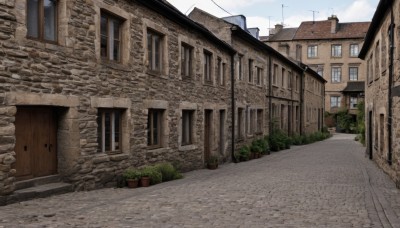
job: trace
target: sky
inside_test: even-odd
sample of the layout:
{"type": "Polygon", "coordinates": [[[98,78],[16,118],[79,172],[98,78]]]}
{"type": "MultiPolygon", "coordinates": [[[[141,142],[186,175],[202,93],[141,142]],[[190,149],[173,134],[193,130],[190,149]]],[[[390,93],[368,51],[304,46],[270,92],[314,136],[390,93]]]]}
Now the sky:
{"type": "Polygon", "coordinates": [[[247,27],[258,27],[260,30],[260,35],[268,35],[269,28],[273,28],[275,24],[281,24],[283,22],[286,28],[293,27],[298,27],[302,21],[313,21],[313,13],[315,16],[315,20],[325,20],[332,14],[337,15],[340,22],[347,22],[370,21],[380,0],[289,0],[167,0],[182,12],[188,15],[194,7],[199,8],[218,17],[222,17],[241,14],[247,17],[247,27]],[[216,4],[222,7],[224,10],[220,9],[216,4]],[[282,17],[282,7],[283,9],[283,20],[282,17]]]}

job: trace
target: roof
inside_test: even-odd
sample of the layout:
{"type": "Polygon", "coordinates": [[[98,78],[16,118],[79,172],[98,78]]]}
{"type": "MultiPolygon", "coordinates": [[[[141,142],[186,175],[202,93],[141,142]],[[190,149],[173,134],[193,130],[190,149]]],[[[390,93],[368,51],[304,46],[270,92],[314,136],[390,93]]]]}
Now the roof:
{"type": "Polygon", "coordinates": [[[231,54],[237,53],[229,44],[218,38],[210,31],[205,27],[199,24],[192,20],[184,14],[182,13],[176,8],[165,0],[135,0],[139,2],[150,9],[180,25],[188,27],[195,30],[204,35],[205,39],[207,39],[214,43],[218,46],[226,50],[231,54]]]}
{"type": "Polygon", "coordinates": [[[374,38],[379,30],[380,30],[381,24],[385,17],[387,10],[394,4],[394,0],[380,0],[379,5],[378,3],[377,9],[374,15],[370,26],[365,37],[365,40],[362,48],[359,54],[359,58],[364,59],[365,59],[366,55],[367,54],[369,49],[374,41],[374,38]]]}
{"type": "Polygon", "coordinates": [[[314,22],[310,21],[306,22],[302,22],[295,35],[293,40],[310,40],[333,39],[341,39],[364,38],[366,34],[370,24],[370,22],[360,22],[342,23],[338,23],[337,33],[331,33],[331,28],[332,22],[329,20],[325,20],[323,21],[316,21],[314,22]]]}
{"type": "Polygon", "coordinates": [[[285,41],[292,40],[294,37],[298,29],[299,28],[286,28],[279,31],[279,32],[272,36],[270,36],[269,41],[285,41]]]}
{"type": "Polygon", "coordinates": [[[342,91],[345,92],[364,92],[365,90],[365,82],[363,81],[350,81],[349,83],[348,81],[346,88],[342,91]]]}

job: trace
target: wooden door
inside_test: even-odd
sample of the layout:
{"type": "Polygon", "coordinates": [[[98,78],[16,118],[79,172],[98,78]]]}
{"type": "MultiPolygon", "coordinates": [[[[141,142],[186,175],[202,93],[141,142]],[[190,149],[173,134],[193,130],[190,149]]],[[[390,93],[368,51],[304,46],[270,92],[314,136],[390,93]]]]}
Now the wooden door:
{"type": "Polygon", "coordinates": [[[206,163],[210,157],[211,151],[211,131],[212,111],[210,110],[205,110],[205,114],[204,133],[204,157],[206,163]]]}
{"type": "Polygon", "coordinates": [[[57,153],[56,149],[57,147],[56,143],[57,139],[56,137],[57,131],[54,112],[51,108],[39,107],[32,108],[28,107],[18,107],[16,119],[16,160],[15,167],[17,172],[16,176],[18,180],[28,179],[55,174],[57,171],[57,153]]]}

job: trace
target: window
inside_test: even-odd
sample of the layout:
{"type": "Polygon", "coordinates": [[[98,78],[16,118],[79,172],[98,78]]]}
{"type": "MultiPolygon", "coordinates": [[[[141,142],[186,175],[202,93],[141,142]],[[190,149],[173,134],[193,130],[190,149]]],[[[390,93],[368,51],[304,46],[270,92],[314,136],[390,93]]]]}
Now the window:
{"type": "Polygon", "coordinates": [[[285,81],[286,79],[285,74],[285,70],[286,69],[282,68],[282,73],[281,77],[282,75],[281,83],[281,87],[284,88],[285,86],[285,81]]]}
{"type": "Polygon", "coordinates": [[[323,66],[318,66],[317,71],[318,74],[322,77],[323,77],[324,70],[323,66]]]}
{"type": "Polygon", "coordinates": [[[204,76],[205,82],[212,83],[212,54],[210,52],[206,51],[204,51],[204,76]]]}
{"type": "Polygon", "coordinates": [[[161,141],[162,121],[162,117],[164,110],[158,109],[149,109],[148,115],[148,119],[147,128],[148,133],[147,137],[148,141],[148,146],[155,147],[161,147],[161,141]]]}
{"type": "Polygon", "coordinates": [[[190,46],[182,43],[181,50],[181,75],[184,77],[191,77],[192,75],[192,56],[193,48],[190,46]]]}
{"type": "Polygon", "coordinates": [[[278,65],[274,64],[274,65],[273,80],[273,82],[272,80],[273,85],[277,85],[277,80],[278,74],[277,76],[278,72],[278,65]]]}
{"type": "Polygon", "coordinates": [[[281,117],[280,122],[280,128],[283,129],[284,129],[285,123],[284,125],[285,115],[285,105],[282,104],[281,106],[281,110],[280,117],[281,117]]]}
{"type": "Polygon", "coordinates": [[[257,67],[257,77],[256,81],[257,85],[261,85],[263,70],[263,69],[259,67],[257,67]]]}
{"type": "Polygon", "coordinates": [[[155,32],[151,30],[148,30],[147,33],[148,57],[149,65],[149,69],[153,71],[160,72],[161,72],[162,68],[162,39],[163,39],[162,35],[155,32]]]}
{"type": "Polygon", "coordinates": [[[244,137],[243,134],[243,115],[244,109],[242,108],[238,108],[238,138],[241,139],[244,137]]]}
{"type": "Polygon", "coordinates": [[[249,63],[248,67],[249,67],[248,75],[249,75],[248,79],[249,81],[247,82],[252,83],[253,83],[253,60],[251,59],[249,59],[249,63]]]}
{"type": "Polygon", "coordinates": [[[193,144],[193,121],[194,111],[192,110],[183,110],[182,113],[182,137],[181,142],[182,146],[187,145],[193,144]]]}
{"type": "Polygon", "coordinates": [[[292,72],[288,72],[288,81],[287,86],[290,91],[292,88],[292,72]]]}
{"type": "Polygon", "coordinates": [[[367,81],[368,83],[372,83],[373,79],[373,68],[372,63],[373,55],[371,55],[367,61],[367,81]]]}
{"type": "Polygon", "coordinates": [[[358,44],[351,44],[350,47],[350,57],[358,57],[359,53],[359,48],[358,44]]]}
{"type": "Polygon", "coordinates": [[[378,79],[380,76],[380,45],[379,41],[378,41],[375,48],[375,65],[374,65],[375,67],[374,71],[375,79],[378,79]]]}
{"type": "Polygon", "coordinates": [[[258,109],[257,112],[257,133],[262,133],[263,127],[263,111],[262,109],[258,109]]]}
{"type": "Polygon", "coordinates": [[[119,151],[121,148],[121,110],[105,109],[99,109],[97,117],[98,131],[98,152],[104,152],[119,151]]]}
{"type": "Polygon", "coordinates": [[[349,80],[352,81],[358,81],[358,67],[349,67],[349,80]]]}
{"type": "Polygon", "coordinates": [[[350,97],[350,109],[357,109],[358,99],[357,97],[350,97]]]}
{"type": "Polygon", "coordinates": [[[57,42],[57,0],[27,0],[27,5],[26,9],[27,17],[27,37],[44,41],[57,42]]]}
{"type": "Polygon", "coordinates": [[[243,74],[242,70],[243,60],[243,55],[239,55],[238,64],[238,69],[239,67],[238,71],[239,77],[238,76],[239,80],[243,80],[243,74]]]}
{"type": "Polygon", "coordinates": [[[250,129],[249,133],[251,134],[255,133],[256,128],[255,124],[256,126],[256,110],[254,109],[250,109],[250,129]]]}
{"type": "Polygon", "coordinates": [[[296,59],[297,61],[301,61],[302,59],[302,46],[300,45],[296,45],[296,59]]]}
{"type": "Polygon", "coordinates": [[[120,52],[121,40],[120,27],[122,23],[121,20],[103,12],[101,12],[101,45],[100,43],[101,49],[101,58],[109,60],[120,61],[120,52]]]}
{"type": "Polygon", "coordinates": [[[222,85],[221,83],[223,80],[223,73],[222,64],[222,60],[219,56],[217,59],[217,74],[218,82],[221,86],[222,85]]]}
{"type": "Polygon", "coordinates": [[[330,98],[331,108],[340,107],[341,105],[341,97],[339,96],[333,96],[330,98]]]}
{"type": "Polygon", "coordinates": [[[337,83],[341,82],[341,67],[332,67],[332,83],[337,83]]]}
{"type": "Polygon", "coordinates": [[[296,86],[295,84],[296,91],[299,91],[299,87],[300,85],[299,81],[299,77],[296,73],[295,80],[296,86]]]}
{"type": "Polygon", "coordinates": [[[341,57],[342,55],[342,46],[340,45],[332,45],[331,54],[332,57],[341,57]]]}
{"type": "Polygon", "coordinates": [[[310,45],[309,47],[308,45],[308,50],[307,54],[308,58],[316,58],[318,55],[318,46],[316,45],[310,45]]]}
{"type": "Polygon", "coordinates": [[[226,63],[222,63],[222,73],[220,79],[220,84],[221,86],[225,85],[226,70],[226,63]]]}

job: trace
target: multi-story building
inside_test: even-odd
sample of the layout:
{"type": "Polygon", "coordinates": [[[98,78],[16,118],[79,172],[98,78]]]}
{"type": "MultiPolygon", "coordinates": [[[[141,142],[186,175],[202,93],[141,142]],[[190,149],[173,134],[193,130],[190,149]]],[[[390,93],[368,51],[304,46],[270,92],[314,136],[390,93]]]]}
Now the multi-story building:
{"type": "Polygon", "coordinates": [[[400,189],[400,146],[398,142],[400,129],[400,81],[399,77],[400,73],[400,53],[399,49],[400,41],[399,31],[400,17],[400,0],[381,0],[375,13],[359,56],[361,59],[366,60],[366,65],[365,70],[367,74],[365,86],[365,97],[367,144],[367,152],[370,158],[375,160],[380,167],[392,177],[400,189]]]}
{"type": "Polygon", "coordinates": [[[309,133],[317,131],[322,128],[323,115],[323,96],[321,95],[324,87],[325,80],[319,76],[316,72],[306,66],[285,57],[275,50],[259,40],[257,28],[247,28],[246,23],[246,18],[242,15],[223,18],[218,18],[197,8],[190,13],[189,17],[203,25],[211,31],[218,37],[232,46],[238,53],[236,57],[235,92],[235,103],[236,111],[238,116],[236,124],[238,129],[246,129],[243,133],[239,131],[238,137],[252,139],[253,126],[259,114],[266,110],[264,116],[269,118],[269,130],[274,123],[290,135],[297,133],[309,133]],[[315,101],[305,104],[304,98],[308,98],[315,101]],[[245,123],[241,123],[243,118],[245,123]]]}
{"type": "MultiPolygon", "coordinates": [[[[291,61],[239,28],[235,32],[234,42],[227,42],[184,15],[164,0],[96,0],[78,1],[13,0],[0,3],[0,37],[1,41],[0,76],[0,195],[12,194],[21,181],[51,176],[71,184],[74,190],[87,190],[114,185],[117,176],[128,167],[135,167],[167,161],[179,164],[184,171],[202,168],[210,155],[218,156],[221,162],[232,161],[236,144],[249,143],[251,139],[268,134],[272,104],[269,100],[274,99],[284,113],[285,129],[301,129],[302,118],[291,128],[287,119],[303,116],[301,103],[305,96],[302,87],[305,77],[318,78],[317,73],[291,61]],[[282,84],[277,78],[275,92],[271,92],[273,76],[283,78],[282,84]],[[272,74],[272,65],[277,65],[279,70],[272,74]]],[[[321,88],[325,80],[316,80],[321,88]]],[[[0,204],[4,203],[4,198],[0,198],[0,204]]]]}
{"type": "Polygon", "coordinates": [[[363,43],[364,37],[370,23],[366,22],[339,23],[339,19],[334,15],[323,21],[312,21],[302,22],[298,28],[285,28],[281,25],[277,25],[271,32],[270,37],[261,37],[264,42],[288,57],[304,63],[308,65],[320,74],[327,82],[325,90],[325,111],[332,113],[336,113],[340,108],[344,108],[348,109],[350,114],[355,114],[356,104],[364,97],[364,89],[362,86],[365,79],[365,64],[363,60],[358,59],[359,50],[363,43]]]}

